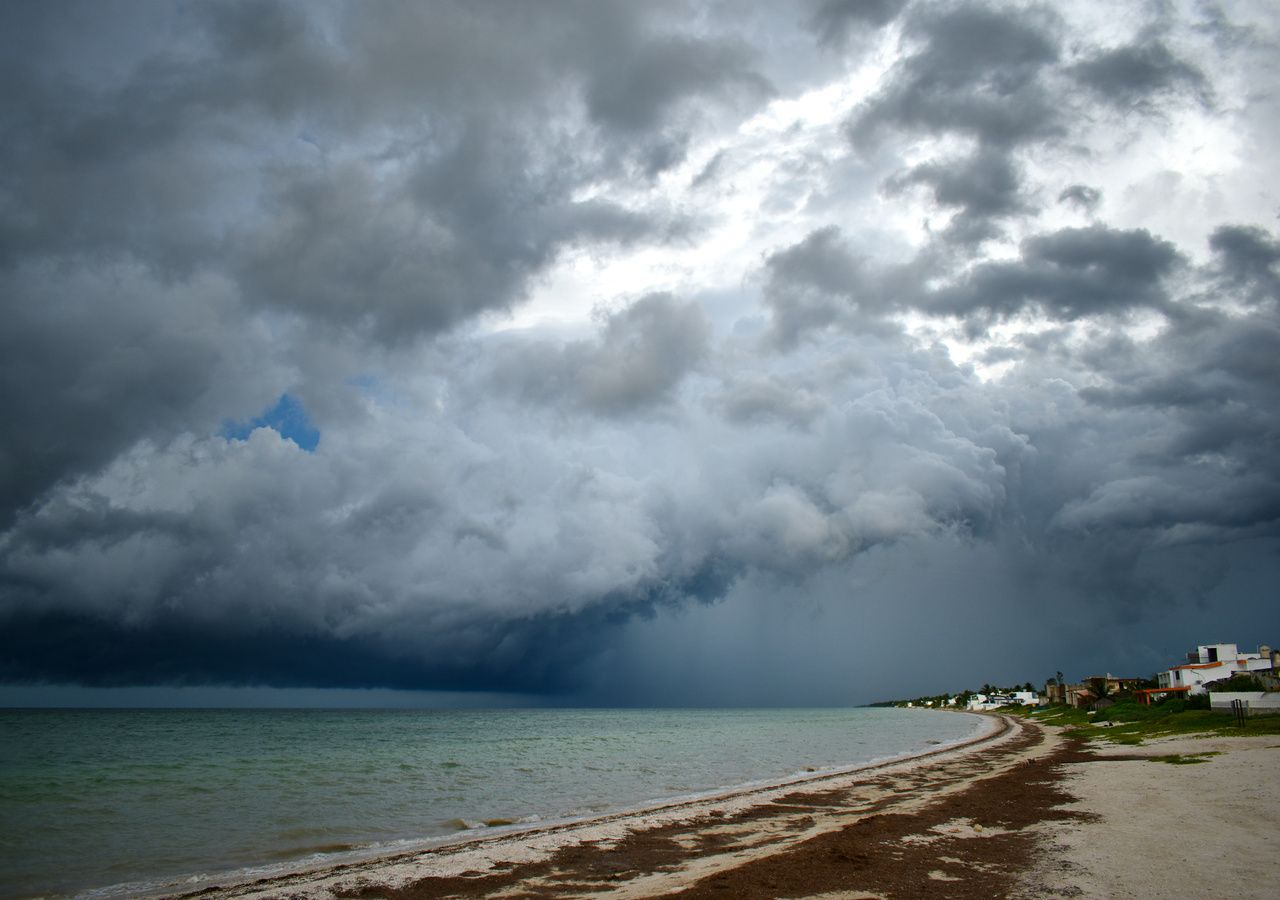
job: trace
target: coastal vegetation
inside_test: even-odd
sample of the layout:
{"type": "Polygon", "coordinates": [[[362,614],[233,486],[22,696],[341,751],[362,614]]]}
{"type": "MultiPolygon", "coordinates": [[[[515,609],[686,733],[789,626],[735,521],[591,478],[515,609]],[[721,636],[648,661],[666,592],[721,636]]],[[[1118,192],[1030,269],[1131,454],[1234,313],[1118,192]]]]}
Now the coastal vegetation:
{"type": "Polygon", "coordinates": [[[1151,705],[1143,704],[1121,694],[1113,704],[1095,712],[1058,705],[1035,708],[1011,707],[1000,711],[1024,715],[1042,723],[1069,727],[1072,733],[1087,739],[1100,739],[1120,744],[1137,745],[1148,739],[1175,735],[1210,734],[1226,736],[1280,734],[1280,716],[1258,716],[1249,718],[1240,723],[1233,717],[1209,710],[1206,695],[1193,696],[1186,699],[1171,699],[1151,705]]]}
{"type": "MultiPolygon", "coordinates": [[[[996,708],[997,712],[1026,717],[1045,724],[1063,726],[1082,738],[1135,746],[1148,739],[1178,735],[1208,734],[1229,736],[1280,734],[1280,715],[1253,716],[1240,721],[1232,716],[1211,710],[1207,693],[1170,697],[1154,703],[1140,702],[1133,690],[1118,690],[1107,678],[1093,678],[1088,681],[1097,709],[1081,708],[1059,703],[1039,706],[1012,704],[996,708]]],[[[1009,696],[1023,687],[1000,688],[984,683],[980,692],[969,691],[880,702],[872,706],[965,710],[971,698],[1009,696]]],[[[1215,690],[1249,692],[1263,692],[1268,686],[1256,676],[1239,674],[1218,684],[1215,690]]],[[[1189,757],[1185,759],[1160,759],[1171,764],[1192,764],[1205,759],[1189,757]]],[[[1134,686],[1154,686],[1155,680],[1134,680],[1134,686]]]]}
{"type": "Polygon", "coordinates": [[[1254,675],[1238,674],[1226,680],[1218,683],[1214,690],[1225,692],[1262,692],[1267,690],[1267,685],[1258,677],[1254,675]]]}

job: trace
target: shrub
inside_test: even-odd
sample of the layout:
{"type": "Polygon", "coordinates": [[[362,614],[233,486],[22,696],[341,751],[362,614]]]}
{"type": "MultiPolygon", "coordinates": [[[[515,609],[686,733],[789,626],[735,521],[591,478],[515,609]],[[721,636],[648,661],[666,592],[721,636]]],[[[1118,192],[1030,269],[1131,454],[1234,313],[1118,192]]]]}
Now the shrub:
{"type": "Polygon", "coordinates": [[[1209,686],[1211,690],[1225,692],[1262,692],[1266,690],[1265,685],[1256,677],[1244,674],[1237,674],[1228,679],[1214,683],[1209,686]]]}

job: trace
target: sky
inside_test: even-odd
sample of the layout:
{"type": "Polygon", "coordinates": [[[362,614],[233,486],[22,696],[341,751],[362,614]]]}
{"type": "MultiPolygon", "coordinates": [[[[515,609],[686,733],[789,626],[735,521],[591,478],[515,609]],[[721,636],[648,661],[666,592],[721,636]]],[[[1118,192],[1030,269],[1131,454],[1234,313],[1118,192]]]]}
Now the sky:
{"type": "Polygon", "coordinates": [[[835,705],[1105,672],[1146,676],[1207,641],[1280,644],[1280,11],[1272,2],[1031,3],[828,0],[801,2],[73,2],[0,4],[0,629],[0,703],[835,705]]]}

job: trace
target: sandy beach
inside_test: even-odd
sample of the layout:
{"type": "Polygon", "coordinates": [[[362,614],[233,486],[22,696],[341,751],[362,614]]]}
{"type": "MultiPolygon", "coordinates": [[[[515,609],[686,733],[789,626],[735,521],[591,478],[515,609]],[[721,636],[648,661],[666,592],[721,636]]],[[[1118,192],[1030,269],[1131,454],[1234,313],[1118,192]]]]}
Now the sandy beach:
{"type": "Polygon", "coordinates": [[[1220,893],[1239,898],[1273,898],[1280,895],[1280,735],[1248,737],[1175,737],[1148,741],[1138,747],[1092,746],[1089,753],[1074,753],[1063,765],[1062,788],[1074,799],[1063,808],[1072,816],[1066,821],[1037,827],[1041,838],[1032,866],[1022,881],[1022,896],[1133,898],[1200,896],[1220,893]],[[1159,757],[1203,758],[1195,764],[1168,764],[1159,757]]]}
{"type": "Polygon", "coordinates": [[[184,896],[258,898],[616,897],[880,898],[917,897],[1168,897],[1214,888],[1239,897],[1273,897],[1280,870],[1276,848],[1280,810],[1280,738],[1184,738],[1131,748],[1091,747],[1052,728],[1004,716],[993,718],[993,731],[965,746],[796,784],[525,832],[246,883],[212,887],[184,896]],[[1169,765],[1154,756],[1213,753],[1194,765],[1169,765]]]}

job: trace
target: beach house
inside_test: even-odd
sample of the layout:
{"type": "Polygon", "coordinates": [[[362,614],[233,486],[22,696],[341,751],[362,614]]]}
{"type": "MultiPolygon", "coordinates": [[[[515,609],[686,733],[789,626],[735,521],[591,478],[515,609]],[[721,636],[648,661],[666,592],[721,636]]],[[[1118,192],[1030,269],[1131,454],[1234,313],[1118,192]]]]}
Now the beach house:
{"type": "Polygon", "coordinates": [[[1039,701],[1038,694],[1028,691],[1009,691],[989,694],[975,693],[970,699],[966,708],[970,710],[993,710],[1008,705],[1037,705],[1039,701]]]}
{"type": "Polygon", "coordinates": [[[1085,678],[1083,683],[1086,687],[1094,688],[1094,694],[1098,685],[1105,681],[1106,685],[1106,693],[1113,694],[1140,688],[1145,679],[1134,677],[1125,677],[1115,676],[1108,672],[1104,675],[1092,675],[1085,678]]]}
{"type": "Polygon", "coordinates": [[[1060,683],[1055,680],[1050,680],[1045,687],[1045,694],[1049,702],[1063,704],[1076,708],[1085,708],[1095,700],[1090,683],[1080,683],[1076,684],[1060,683]]]}
{"type": "Polygon", "coordinates": [[[1274,651],[1267,645],[1260,645],[1256,653],[1240,652],[1235,643],[1218,643],[1198,646],[1196,651],[1188,654],[1186,663],[1171,668],[1157,674],[1158,687],[1151,693],[1161,694],[1176,693],[1204,694],[1206,684],[1229,678],[1237,674],[1247,674],[1257,672],[1269,672],[1280,665],[1280,652],[1274,651]]]}

